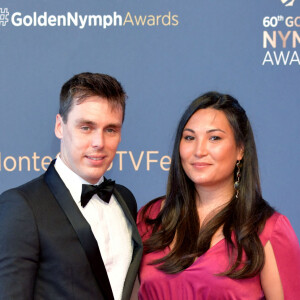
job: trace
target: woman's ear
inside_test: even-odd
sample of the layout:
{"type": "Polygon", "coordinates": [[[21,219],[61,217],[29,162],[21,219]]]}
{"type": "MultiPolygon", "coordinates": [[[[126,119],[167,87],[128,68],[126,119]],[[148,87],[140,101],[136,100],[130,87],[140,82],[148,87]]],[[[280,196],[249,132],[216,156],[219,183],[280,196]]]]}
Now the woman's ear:
{"type": "Polygon", "coordinates": [[[240,146],[242,147],[239,147],[238,151],[237,160],[242,160],[244,155],[244,146],[240,146]]]}

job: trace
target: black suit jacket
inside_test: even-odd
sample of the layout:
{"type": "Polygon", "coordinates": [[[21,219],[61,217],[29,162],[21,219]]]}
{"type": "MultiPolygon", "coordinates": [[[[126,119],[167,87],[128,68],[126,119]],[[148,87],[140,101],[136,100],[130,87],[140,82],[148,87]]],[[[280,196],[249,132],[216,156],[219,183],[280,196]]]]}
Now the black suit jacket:
{"type": "MultiPolygon", "coordinates": [[[[35,299],[51,300],[68,299],[83,299],[112,300],[113,296],[106,270],[96,241],[89,225],[81,213],[68,190],[56,171],[52,162],[45,174],[32,181],[14,189],[4,192],[0,197],[0,299],[22,299],[26,300],[35,299]]],[[[132,236],[134,243],[134,249],[132,259],[124,285],[122,299],[129,299],[142,255],[142,243],[135,224],[137,209],[135,199],[130,191],[122,185],[116,185],[114,193],[132,227],[132,236]]]]}

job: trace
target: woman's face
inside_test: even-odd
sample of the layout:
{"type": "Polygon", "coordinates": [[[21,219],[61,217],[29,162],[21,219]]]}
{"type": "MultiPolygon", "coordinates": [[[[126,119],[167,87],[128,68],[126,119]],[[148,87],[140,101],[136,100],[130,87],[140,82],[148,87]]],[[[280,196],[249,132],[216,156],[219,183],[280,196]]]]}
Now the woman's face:
{"type": "Polygon", "coordinates": [[[236,162],[242,159],[243,155],[243,149],[236,146],[236,144],[233,131],[224,112],[210,108],[197,110],[188,121],[183,131],[179,149],[180,153],[181,161],[184,170],[187,175],[194,183],[196,187],[220,187],[226,185],[233,187],[234,176],[233,174],[236,162]]]}

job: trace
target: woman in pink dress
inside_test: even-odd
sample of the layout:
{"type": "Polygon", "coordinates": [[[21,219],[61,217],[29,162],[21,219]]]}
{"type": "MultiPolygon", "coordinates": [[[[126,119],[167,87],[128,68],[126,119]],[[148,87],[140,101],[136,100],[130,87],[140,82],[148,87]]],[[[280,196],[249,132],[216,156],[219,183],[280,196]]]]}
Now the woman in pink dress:
{"type": "Polygon", "coordinates": [[[245,112],[236,99],[228,95],[210,92],[194,100],[183,114],[178,126],[173,151],[166,196],[153,200],[140,210],[138,218],[138,227],[144,243],[144,254],[139,274],[140,282],[139,299],[144,300],[245,299],[300,300],[300,250],[297,238],[287,218],[274,210],[262,197],[258,171],[258,164],[255,143],[251,126],[245,112]]]}

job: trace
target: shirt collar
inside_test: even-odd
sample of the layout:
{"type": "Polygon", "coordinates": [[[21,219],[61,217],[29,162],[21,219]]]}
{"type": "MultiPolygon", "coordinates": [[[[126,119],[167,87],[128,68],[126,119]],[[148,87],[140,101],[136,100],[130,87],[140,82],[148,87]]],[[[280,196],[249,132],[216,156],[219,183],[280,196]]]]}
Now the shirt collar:
{"type": "MultiPolygon", "coordinates": [[[[55,163],[55,168],[64,183],[71,194],[75,202],[80,202],[81,200],[82,184],[90,184],[90,183],[86,181],[74,172],[64,163],[60,157],[61,156],[58,156],[55,163]]],[[[103,182],[104,181],[104,177],[102,176],[96,184],[97,185],[103,182]]]]}

